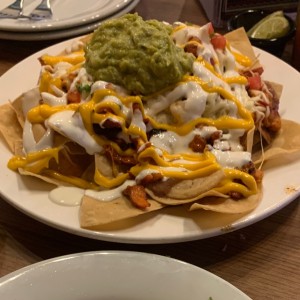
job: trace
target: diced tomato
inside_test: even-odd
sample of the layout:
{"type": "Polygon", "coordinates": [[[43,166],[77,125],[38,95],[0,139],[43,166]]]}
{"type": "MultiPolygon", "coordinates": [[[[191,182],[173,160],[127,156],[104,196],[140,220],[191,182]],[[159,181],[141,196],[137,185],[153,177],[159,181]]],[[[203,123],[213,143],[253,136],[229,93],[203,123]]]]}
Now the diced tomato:
{"type": "Polygon", "coordinates": [[[226,39],[223,35],[217,34],[216,34],[212,36],[211,41],[212,44],[215,49],[219,49],[224,50],[226,46],[226,39]]]}
{"type": "Polygon", "coordinates": [[[246,78],[248,79],[248,83],[249,89],[257,90],[261,90],[262,88],[262,84],[261,77],[258,75],[256,75],[254,76],[246,78]]]}
{"type": "Polygon", "coordinates": [[[81,95],[80,95],[79,91],[75,90],[73,91],[69,91],[67,94],[67,100],[68,104],[71,103],[80,103],[81,99],[81,95]]]}

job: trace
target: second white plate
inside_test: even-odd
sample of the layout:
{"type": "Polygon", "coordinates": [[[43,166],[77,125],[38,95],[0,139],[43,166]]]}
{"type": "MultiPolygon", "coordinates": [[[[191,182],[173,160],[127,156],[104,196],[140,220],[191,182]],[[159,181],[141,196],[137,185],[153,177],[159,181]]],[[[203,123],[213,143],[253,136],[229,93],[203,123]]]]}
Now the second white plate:
{"type": "MultiPolygon", "coordinates": [[[[6,31],[21,32],[54,31],[53,30],[70,28],[76,26],[82,26],[96,21],[118,12],[134,0],[63,0],[65,1],[57,0],[51,0],[53,15],[52,19],[38,21],[34,21],[27,19],[0,19],[0,30],[6,31]]],[[[40,0],[28,0],[24,2],[24,9],[23,11],[24,15],[29,15],[32,10],[39,4],[40,0]]],[[[0,10],[10,4],[13,0],[1,0],[0,10]]]]}
{"type": "Polygon", "coordinates": [[[82,253],[59,257],[38,263],[17,271],[0,279],[0,299],[31,300],[37,299],[50,300],[56,299],[71,300],[94,299],[103,300],[114,299],[147,300],[160,300],[165,299],[180,300],[184,299],[195,300],[223,299],[250,300],[245,294],[229,283],[207,271],[192,265],[174,259],[152,254],[133,252],[112,251],[104,252],[98,252],[82,253]]]}
{"type": "Polygon", "coordinates": [[[59,39],[69,37],[77,36],[89,33],[94,31],[100,24],[102,22],[110,18],[114,18],[119,17],[123,15],[132,11],[139,2],[141,0],[133,0],[126,6],[116,13],[112,15],[110,15],[103,19],[100,19],[94,22],[70,28],[50,31],[25,32],[0,31],[0,38],[5,39],[11,40],[26,41],[38,41],[55,39],[59,39]]]}

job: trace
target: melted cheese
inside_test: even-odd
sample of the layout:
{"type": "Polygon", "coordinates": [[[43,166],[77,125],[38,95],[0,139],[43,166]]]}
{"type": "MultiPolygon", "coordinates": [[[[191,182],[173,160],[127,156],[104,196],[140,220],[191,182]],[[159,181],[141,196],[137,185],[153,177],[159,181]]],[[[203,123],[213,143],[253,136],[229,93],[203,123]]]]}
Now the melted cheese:
{"type": "Polygon", "coordinates": [[[233,169],[226,169],[224,170],[225,174],[225,179],[220,183],[218,187],[217,187],[213,189],[217,191],[224,194],[228,194],[230,192],[234,191],[240,193],[245,197],[247,197],[257,193],[258,191],[256,182],[253,176],[241,171],[233,169]],[[242,183],[237,183],[238,179],[242,181],[242,183]]]}
{"type": "Polygon", "coordinates": [[[52,107],[46,104],[42,104],[33,108],[28,112],[27,117],[28,121],[32,123],[42,123],[46,120],[52,115],[59,112],[69,110],[73,111],[77,110],[79,106],[78,104],[74,104],[64,105],[52,107]]]}
{"type": "Polygon", "coordinates": [[[245,67],[250,67],[252,64],[253,63],[250,58],[238,52],[231,50],[231,51],[234,56],[236,61],[241,65],[245,67]]]}
{"type": "Polygon", "coordinates": [[[39,173],[45,168],[48,168],[50,159],[55,159],[58,163],[58,153],[60,149],[58,148],[50,148],[52,149],[47,149],[40,151],[29,153],[24,157],[19,156],[15,156],[9,160],[8,165],[9,168],[13,170],[17,170],[20,168],[24,169],[26,171],[38,174],[39,173]]]}
{"type": "Polygon", "coordinates": [[[73,52],[67,55],[55,56],[48,55],[44,55],[39,59],[44,63],[42,64],[53,66],[60,62],[67,62],[73,65],[84,62],[85,58],[84,57],[84,53],[82,49],[81,51],[73,52]]]}

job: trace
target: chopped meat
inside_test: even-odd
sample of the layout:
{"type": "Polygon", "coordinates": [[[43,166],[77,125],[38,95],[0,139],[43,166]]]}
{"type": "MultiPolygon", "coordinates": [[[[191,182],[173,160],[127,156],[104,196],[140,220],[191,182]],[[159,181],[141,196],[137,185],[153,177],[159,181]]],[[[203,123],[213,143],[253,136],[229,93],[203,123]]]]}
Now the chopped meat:
{"type": "Polygon", "coordinates": [[[196,58],[198,54],[198,52],[197,54],[198,46],[196,43],[187,43],[185,47],[184,46],[184,50],[185,52],[193,54],[196,58]]]}
{"type": "Polygon", "coordinates": [[[150,204],[147,199],[147,194],[146,196],[145,188],[141,185],[135,185],[133,186],[127,186],[127,187],[123,192],[124,195],[129,197],[130,200],[134,206],[141,209],[145,209],[150,206],[150,204]]]}
{"type": "Polygon", "coordinates": [[[198,47],[200,43],[201,45],[201,40],[197,37],[195,36],[193,36],[189,38],[189,42],[185,45],[184,50],[185,52],[190,53],[192,53],[196,58],[198,55],[198,47]]]}
{"type": "Polygon", "coordinates": [[[119,122],[115,122],[114,120],[108,118],[108,119],[105,120],[102,124],[103,127],[106,128],[121,128],[121,124],[119,122]]]}
{"type": "Polygon", "coordinates": [[[244,198],[242,197],[244,196],[240,193],[235,191],[231,191],[230,193],[229,191],[229,195],[232,199],[237,200],[244,198]]]}
{"type": "Polygon", "coordinates": [[[120,155],[112,146],[108,145],[104,147],[104,149],[106,156],[114,162],[116,163],[128,165],[136,165],[136,160],[134,156],[126,155],[120,155]]]}
{"type": "Polygon", "coordinates": [[[249,174],[254,177],[254,178],[257,183],[261,183],[263,178],[263,171],[256,168],[253,162],[250,162],[246,164],[241,168],[241,171],[245,172],[249,174]]]}
{"type": "Polygon", "coordinates": [[[261,183],[263,178],[263,171],[259,169],[255,169],[255,171],[251,174],[254,178],[257,183],[261,183]]]}
{"type": "Polygon", "coordinates": [[[81,99],[81,95],[80,95],[79,91],[75,90],[73,91],[69,91],[67,94],[67,102],[70,103],[80,103],[81,99]]]}
{"type": "Polygon", "coordinates": [[[213,132],[209,138],[209,144],[213,145],[214,141],[220,139],[222,134],[222,132],[220,131],[217,131],[213,132]]]}
{"type": "Polygon", "coordinates": [[[141,184],[145,186],[149,184],[150,183],[152,183],[160,180],[164,177],[159,173],[152,173],[147,175],[141,180],[141,184]]]}
{"type": "Polygon", "coordinates": [[[266,128],[272,132],[275,133],[279,131],[281,127],[281,118],[277,110],[271,110],[269,115],[268,118],[265,118],[263,123],[266,128]]]}
{"type": "Polygon", "coordinates": [[[206,140],[199,135],[195,135],[193,139],[189,144],[189,147],[195,152],[201,152],[201,154],[204,150],[206,145],[206,140]]]}

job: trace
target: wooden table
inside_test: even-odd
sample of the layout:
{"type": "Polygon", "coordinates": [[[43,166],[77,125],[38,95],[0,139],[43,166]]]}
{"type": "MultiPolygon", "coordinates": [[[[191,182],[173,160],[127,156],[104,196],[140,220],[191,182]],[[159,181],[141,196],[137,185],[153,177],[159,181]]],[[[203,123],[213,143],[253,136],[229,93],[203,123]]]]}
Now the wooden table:
{"type": "MultiPolygon", "coordinates": [[[[203,268],[225,279],[249,295],[252,299],[300,299],[300,212],[298,199],[293,202],[278,212],[263,220],[244,229],[208,239],[175,244],[157,245],[142,245],[113,243],[87,239],[69,234],[49,227],[23,214],[8,204],[0,198],[0,277],[23,267],[42,260],[62,255],[84,251],[101,250],[127,250],[147,252],[168,256],[182,260],[203,268]]],[[[180,20],[203,24],[207,21],[205,14],[197,0],[178,1],[170,0],[142,0],[135,10],[145,18],[157,18],[161,20],[171,21],[180,20]]],[[[0,75],[29,55],[45,47],[58,42],[54,41],[28,42],[0,40],[0,75]]]]}

